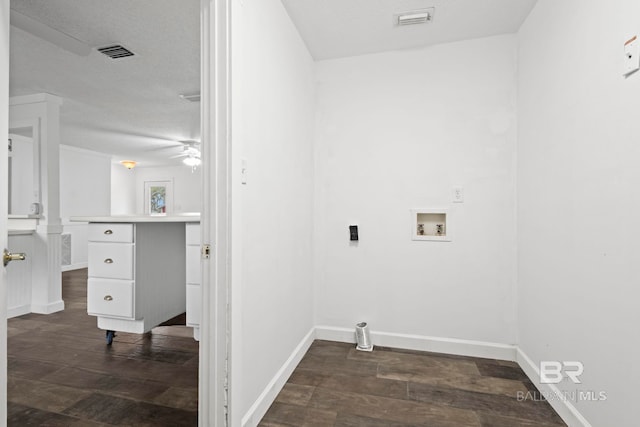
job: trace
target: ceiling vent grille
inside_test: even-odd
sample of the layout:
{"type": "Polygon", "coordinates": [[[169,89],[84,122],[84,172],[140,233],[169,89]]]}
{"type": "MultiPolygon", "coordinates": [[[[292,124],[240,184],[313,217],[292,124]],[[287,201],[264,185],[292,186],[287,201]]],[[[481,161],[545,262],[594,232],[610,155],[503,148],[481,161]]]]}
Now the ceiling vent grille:
{"type": "Polygon", "coordinates": [[[134,56],[134,53],[128,49],[120,45],[114,45],[110,46],[99,48],[97,50],[112,59],[118,59],[127,57],[134,56]]]}
{"type": "Polygon", "coordinates": [[[431,22],[433,18],[435,8],[428,8],[428,9],[409,11],[410,12],[405,12],[395,15],[395,24],[398,26],[405,26],[410,25],[425,24],[431,22]]]}

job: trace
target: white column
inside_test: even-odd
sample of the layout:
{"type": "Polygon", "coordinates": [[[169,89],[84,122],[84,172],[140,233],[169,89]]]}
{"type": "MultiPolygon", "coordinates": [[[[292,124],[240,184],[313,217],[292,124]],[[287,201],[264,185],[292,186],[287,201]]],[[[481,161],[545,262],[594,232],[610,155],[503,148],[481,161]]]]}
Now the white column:
{"type": "Polygon", "coordinates": [[[10,127],[19,127],[27,124],[33,127],[34,151],[34,199],[39,205],[38,223],[34,237],[34,249],[31,255],[33,268],[32,277],[32,293],[31,312],[47,314],[63,310],[61,271],[61,238],[62,228],[60,214],[59,163],[59,148],[60,144],[59,125],[61,98],[46,93],[10,98],[10,127]]]}

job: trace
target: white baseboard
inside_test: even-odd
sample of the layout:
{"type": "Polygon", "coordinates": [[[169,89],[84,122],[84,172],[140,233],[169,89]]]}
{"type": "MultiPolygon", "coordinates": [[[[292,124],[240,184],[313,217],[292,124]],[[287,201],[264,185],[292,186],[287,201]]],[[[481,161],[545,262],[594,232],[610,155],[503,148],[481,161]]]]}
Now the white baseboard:
{"type": "MultiPolygon", "coordinates": [[[[374,345],[388,347],[474,357],[513,361],[517,362],[532,382],[541,388],[543,394],[552,394],[561,395],[560,390],[553,384],[540,384],[539,369],[527,355],[517,346],[505,344],[477,341],[413,335],[378,332],[371,332],[371,340],[374,345]]],[[[354,329],[324,326],[317,326],[309,332],[297,346],[289,357],[242,419],[241,426],[246,427],[255,427],[259,422],[275,399],[291,374],[315,339],[351,343],[356,342],[354,329]]],[[[569,401],[558,399],[548,400],[552,407],[569,427],[593,427],[569,401]]]]}
{"type": "Polygon", "coordinates": [[[44,314],[50,314],[64,310],[64,301],[60,301],[47,305],[37,305],[27,304],[19,306],[8,308],[7,313],[7,318],[11,318],[31,313],[44,314]]]}
{"type": "Polygon", "coordinates": [[[7,318],[11,318],[31,313],[31,305],[29,304],[24,304],[26,305],[17,306],[8,308],[7,313],[7,318]]]}
{"type": "Polygon", "coordinates": [[[69,265],[65,265],[61,266],[61,271],[64,272],[81,269],[88,268],[88,263],[86,262],[82,262],[84,263],[78,263],[69,265]]]}
{"type": "MultiPolygon", "coordinates": [[[[543,395],[551,395],[562,396],[562,393],[555,384],[542,384],[540,381],[540,371],[537,365],[518,347],[517,354],[517,362],[528,377],[536,386],[543,395]]],[[[592,427],[591,425],[567,399],[548,399],[549,403],[558,414],[569,427],[592,427]]]]}
{"type": "Polygon", "coordinates": [[[36,304],[31,304],[31,312],[41,314],[49,314],[65,310],[64,309],[65,305],[63,300],[58,301],[44,305],[36,304]]]}
{"type": "Polygon", "coordinates": [[[315,339],[315,330],[313,327],[293,351],[291,355],[268,384],[264,390],[251,407],[243,417],[241,423],[242,427],[255,427],[260,421],[276,398],[278,394],[284,386],[289,377],[300,362],[315,339]]]}
{"type": "MultiPolygon", "coordinates": [[[[374,345],[388,347],[423,351],[501,360],[515,361],[517,347],[512,345],[487,342],[455,339],[414,335],[379,332],[371,332],[371,340],[374,345]]],[[[316,339],[353,343],[355,343],[355,329],[321,326],[317,326],[316,331],[316,339]]]]}

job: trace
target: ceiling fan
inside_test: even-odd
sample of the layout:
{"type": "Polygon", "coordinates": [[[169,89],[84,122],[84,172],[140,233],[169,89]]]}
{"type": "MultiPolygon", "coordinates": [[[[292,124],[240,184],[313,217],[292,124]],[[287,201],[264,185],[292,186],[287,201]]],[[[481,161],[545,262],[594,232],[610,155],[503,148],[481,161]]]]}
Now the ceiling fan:
{"type": "Polygon", "coordinates": [[[183,163],[194,168],[201,164],[200,141],[179,141],[183,146],[183,152],[177,155],[170,157],[171,159],[178,158],[183,158],[183,163]]]}

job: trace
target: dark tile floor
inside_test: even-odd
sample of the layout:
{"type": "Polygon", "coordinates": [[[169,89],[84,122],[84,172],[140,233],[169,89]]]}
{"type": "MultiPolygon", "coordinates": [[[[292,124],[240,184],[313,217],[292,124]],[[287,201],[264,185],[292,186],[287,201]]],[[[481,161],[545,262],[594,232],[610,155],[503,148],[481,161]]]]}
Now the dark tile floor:
{"type": "Polygon", "coordinates": [[[324,341],[315,341],[259,425],[265,427],[287,426],[388,427],[428,426],[433,427],[475,426],[488,427],[556,427],[565,425],[547,402],[530,400],[518,401],[518,393],[536,392],[535,387],[515,363],[493,360],[382,348],[377,348],[371,353],[355,351],[354,345],[324,341]]]}
{"type": "MultiPolygon", "coordinates": [[[[96,317],[86,315],[86,269],[63,273],[63,297],[66,307],[64,311],[46,316],[33,313],[8,320],[8,426],[80,426],[84,427],[113,425],[148,426],[197,426],[198,344],[192,337],[190,327],[167,326],[154,329],[153,333],[143,335],[118,333],[111,347],[106,345],[104,333],[96,327],[96,317]]],[[[176,318],[167,324],[184,322],[183,318],[176,318]]]]}

